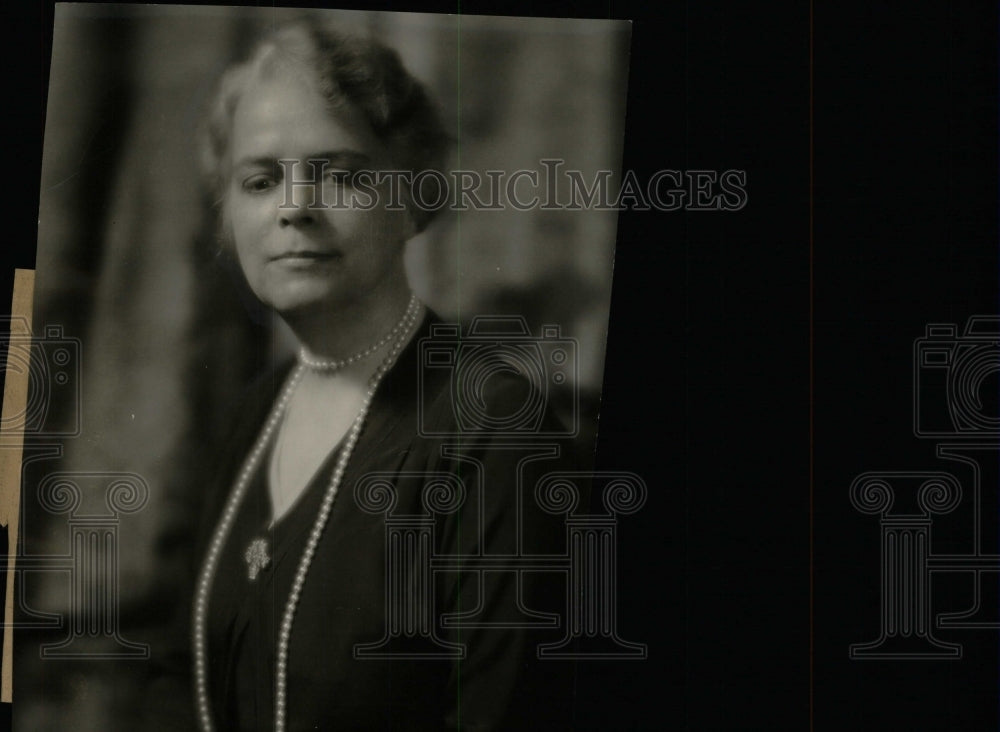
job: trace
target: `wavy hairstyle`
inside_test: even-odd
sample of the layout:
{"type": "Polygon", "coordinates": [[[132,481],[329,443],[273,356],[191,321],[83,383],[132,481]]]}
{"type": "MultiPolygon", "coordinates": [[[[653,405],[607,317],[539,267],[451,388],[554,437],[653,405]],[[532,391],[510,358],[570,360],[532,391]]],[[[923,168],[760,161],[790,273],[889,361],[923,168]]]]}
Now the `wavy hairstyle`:
{"type": "MultiPolygon", "coordinates": [[[[396,51],[373,39],[351,35],[313,21],[299,21],[278,29],[259,42],[246,60],[231,67],[222,76],[200,131],[200,160],[203,176],[216,201],[225,207],[226,180],[230,163],[229,146],[234,114],[241,98],[254,83],[271,77],[279,71],[300,74],[326,101],[331,115],[348,103],[360,111],[379,140],[385,143],[405,169],[415,172],[442,169],[451,140],[442,123],[439,111],[422,84],[405,69],[396,51]]],[[[437,211],[410,204],[409,208],[418,231],[423,231],[437,211]]]]}

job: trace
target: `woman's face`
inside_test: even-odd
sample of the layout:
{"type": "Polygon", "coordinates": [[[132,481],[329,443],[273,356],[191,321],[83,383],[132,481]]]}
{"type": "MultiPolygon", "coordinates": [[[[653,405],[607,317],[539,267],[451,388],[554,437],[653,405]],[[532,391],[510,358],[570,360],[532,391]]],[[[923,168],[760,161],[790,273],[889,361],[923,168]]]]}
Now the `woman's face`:
{"type": "MultiPolygon", "coordinates": [[[[348,103],[333,117],[320,96],[299,77],[286,73],[250,86],[238,104],[233,119],[226,210],[239,261],[250,287],[260,300],[284,314],[314,308],[328,309],[361,302],[402,268],[403,243],[416,231],[406,210],[385,210],[390,201],[387,188],[376,187],[375,205],[368,210],[348,205],[352,190],[343,178],[346,171],[391,169],[387,153],[361,114],[348,103]],[[286,173],[295,181],[313,181],[314,171],[308,160],[327,160],[321,190],[311,185],[286,186],[286,173]],[[326,207],[310,208],[315,198],[326,207]]],[[[373,198],[364,194],[358,199],[366,208],[373,198]]]]}

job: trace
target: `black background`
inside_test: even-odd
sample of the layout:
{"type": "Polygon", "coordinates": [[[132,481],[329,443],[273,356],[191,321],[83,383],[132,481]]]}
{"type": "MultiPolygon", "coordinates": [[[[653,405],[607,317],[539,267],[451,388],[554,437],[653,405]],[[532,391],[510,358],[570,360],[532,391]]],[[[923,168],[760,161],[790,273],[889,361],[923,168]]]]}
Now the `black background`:
{"type": "MultiPolygon", "coordinates": [[[[728,730],[997,729],[997,630],[939,635],[966,647],[962,661],[851,662],[847,645],[878,636],[878,520],[853,511],[846,492],[852,478],[865,470],[933,468],[933,449],[913,437],[910,412],[912,344],[928,322],[963,323],[970,315],[997,313],[997,15],[993,3],[837,2],[689,2],[336,3],[344,8],[633,19],[624,167],[644,180],[657,169],[746,169],[749,205],[738,213],[627,212],[620,218],[597,468],[635,471],[651,488],[647,506],[620,524],[619,631],[624,639],[648,643],[647,661],[585,665],[580,728],[728,730]]],[[[4,109],[4,265],[0,270],[0,303],[8,308],[14,267],[33,268],[53,5],[2,4],[4,109]]]]}

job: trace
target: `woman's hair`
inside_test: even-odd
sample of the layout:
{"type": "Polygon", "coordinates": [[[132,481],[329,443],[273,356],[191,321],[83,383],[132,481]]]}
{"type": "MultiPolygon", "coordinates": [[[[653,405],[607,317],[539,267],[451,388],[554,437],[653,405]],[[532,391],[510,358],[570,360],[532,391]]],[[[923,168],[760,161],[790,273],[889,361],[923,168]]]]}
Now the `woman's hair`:
{"type": "MultiPolygon", "coordinates": [[[[395,51],[373,39],[350,35],[312,21],[300,21],[278,29],[258,43],[247,60],[228,69],[221,79],[201,131],[201,166],[208,185],[217,201],[224,203],[233,117],[239,101],[254,82],[264,80],[279,72],[301,74],[327,102],[332,115],[346,103],[353,105],[367,121],[377,138],[388,146],[395,160],[407,171],[442,170],[451,138],[444,127],[437,109],[421,83],[409,74],[395,51]]],[[[437,211],[409,205],[418,232],[425,228],[437,211]]]]}

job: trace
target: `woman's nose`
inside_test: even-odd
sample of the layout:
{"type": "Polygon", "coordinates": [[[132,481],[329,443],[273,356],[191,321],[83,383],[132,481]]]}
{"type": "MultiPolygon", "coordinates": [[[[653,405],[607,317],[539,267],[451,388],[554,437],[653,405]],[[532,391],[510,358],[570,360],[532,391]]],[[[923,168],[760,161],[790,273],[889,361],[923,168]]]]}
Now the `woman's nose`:
{"type": "Polygon", "coordinates": [[[283,227],[308,225],[314,222],[314,211],[309,206],[309,202],[293,201],[279,206],[278,211],[278,224],[283,227]]]}
{"type": "Polygon", "coordinates": [[[305,225],[314,222],[317,210],[317,204],[321,203],[321,184],[307,178],[300,179],[293,178],[285,181],[283,200],[278,207],[278,218],[280,226],[305,225]]]}
{"type": "Polygon", "coordinates": [[[286,195],[284,200],[278,206],[278,218],[280,226],[305,225],[312,223],[315,219],[315,188],[313,184],[296,183],[286,195]]]}

